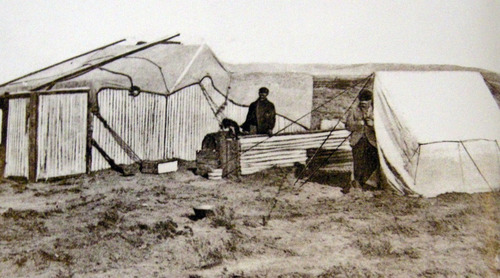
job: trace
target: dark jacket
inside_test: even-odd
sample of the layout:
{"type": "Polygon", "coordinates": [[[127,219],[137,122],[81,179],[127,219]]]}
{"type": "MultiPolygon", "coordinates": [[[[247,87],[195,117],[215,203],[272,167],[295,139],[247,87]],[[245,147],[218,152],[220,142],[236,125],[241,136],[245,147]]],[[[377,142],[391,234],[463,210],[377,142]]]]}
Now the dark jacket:
{"type": "Polygon", "coordinates": [[[247,132],[251,132],[251,126],[255,126],[256,130],[256,134],[271,134],[273,129],[275,125],[275,118],[276,114],[274,104],[266,99],[267,100],[262,100],[258,99],[258,100],[252,103],[249,108],[246,120],[241,126],[243,130],[247,132]]]}
{"type": "Polygon", "coordinates": [[[375,133],[373,123],[373,107],[370,107],[367,111],[363,112],[358,106],[348,113],[347,117],[345,121],[345,125],[346,129],[352,132],[351,134],[350,141],[351,146],[355,146],[361,138],[365,137],[371,145],[375,147],[377,146],[375,133]]]}

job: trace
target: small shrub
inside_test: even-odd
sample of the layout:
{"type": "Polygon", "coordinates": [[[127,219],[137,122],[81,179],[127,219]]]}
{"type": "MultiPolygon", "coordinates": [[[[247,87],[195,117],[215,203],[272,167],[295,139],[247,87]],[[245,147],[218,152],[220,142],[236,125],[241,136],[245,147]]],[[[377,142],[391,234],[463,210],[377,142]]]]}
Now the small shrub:
{"type": "Polygon", "coordinates": [[[366,242],[360,241],[362,240],[357,240],[356,243],[362,254],[368,256],[372,256],[385,257],[390,256],[395,254],[392,244],[387,240],[371,240],[366,242]]]}
{"type": "Polygon", "coordinates": [[[382,228],[381,232],[390,232],[390,233],[404,236],[409,237],[414,237],[419,235],[419,231],[416,229],[410,226],[406,225],[402,225],[398,223],[394,223],[386,226],[382,228]]]}
{"type": "Polygon", "coordinates": [[[177,229],[178,225],[173,220],[169,219],[167,221],[163,221],[157,222],[153,228],[153,232],[159,234],[157,235],[158,239],[174,238],[173,237],[178,234],[177,233],[177,229]]]}
{"type": "Polygon", "coordinates": [[[431,278],[436,277],[449,277],[456,276],[457,273],[444,269],[438,268],[430,268],[432,269],[428,269],[418,274],[418,277],[427,277],[431,278]]]}
{"type": "Polygon", "coordinates": [[[64,253],[59,253],[59,254],[48,252],[43,250],[39,250],[38,252],[43,261],[48,262],[52,261],[55,262],[59,262],[64,264],[68,266],[72,264],[74,260],[72,256],[68,254],[64,253]]]}
{"type": "Polygon", "coordinates": [[[110,228],[116,225],[120,219],[120,218],[116,210],[112,209],[106,211],[101,215],[100,220],[97,225],[106,228],[110,228]]]}
{"type": "Polygon", "coordinates": [[[215,215],[211,216],[211,223],[213,227],[224,227],[228,230],[230,230],[234,229],[235,225],[234,221],[235,219],[235,214],[233,209],[231,208],[227,209],[223,206],[220,206],[222,207],[218,207],[215,211],[215,215]]]}
{"type": "Polygon", "coordinates": [[[187,241],[198,255],[200,264],[200,268],[204,269],[208,269],[216,266],[221,264],[223,260],[223,246],[217,246],[213,247],[211,242],[209,240],[205,240],[197,238],[192,238],[187,241]]]}
{"type": "Polygon", "coordinates": [[[26,210],[15,210],[11,208],[10,208],[2,214],[3,217],[7,219],[12,219],[16,221],[19,220],[29,220],[39,218],[44,218],[46,217],[45,213],[38,212],[38,211],[30,209],[26,210]]]}
{"type": "Polygon", "coordinates": [[[23,256],[15,260],[15,264],[19,267],[23,267],[26,263],[28,259],[26,256],[23,256]]]}
{"type": "Polygon", "coordinates": [[[321,278],[339,277],[348,278],[373,278],[384,277],[380,273],[373,272],[366,268],[359,267],[351,264],[341,264],[332,267],[327,270],[316,277],[321,278]]]}
{"type": "Polygon", "coordinates": [[[421,256],[421,252],[418,250],[412,247],[404,249],[402,252],[398,252],[400,256],[406,256],[412,259],[419,259],[421,256]]]}

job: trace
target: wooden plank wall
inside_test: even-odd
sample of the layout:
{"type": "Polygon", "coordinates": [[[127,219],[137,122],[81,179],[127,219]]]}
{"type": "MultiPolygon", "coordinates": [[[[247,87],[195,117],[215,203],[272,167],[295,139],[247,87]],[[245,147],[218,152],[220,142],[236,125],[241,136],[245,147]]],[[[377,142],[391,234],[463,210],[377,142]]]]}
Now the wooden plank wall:
{"type": "Polygon", "coordinates": [[[18,98],[16,99],[10,99],[9,104],[7,129],[6,152],[6,165],[4,175],[4,177],[14,176],[19,177],[28,177],[29,171],[28,140],[28,130],[27,107],[29,103],[29,98],[18,98]]]}
{"type": "MultiPolygon", "coordinates": [[[[271,137],[263,136],[246,136],[240,138],[240,167],[242,175],[251,174],[275,166],[283,167],[287,166],[291,166],[296,162],[305,164],[307,157],[307,149],[319,148],[330,132],[326,132],[304,133],[300,134],[280,135],[271,137]]],[[[338,146],[340,150],[350,150],[348,140],[344,140],[350,133],[345,130],[339,130],[333,132],[326,142],[322,147],[324,149],[336,149],[338,146]]]]}
{"type": "MultiPolygon", "coordinates": [[[[201,143],[206,134],[219,131],[219,125],[214,113],[211,108],[199,85],[192,85],[168,97],[166,114],[167,121],[166,144],[167,156],[170,158],[178,158],[191,161],[196,159],[196,151],[201,149],[201,143]]],[[[210,93],[210,95],[216,104],[220,105],[224,100],[221,95],[210,93]]]]}
{"type": "MultiPolygon", "coordinates": [[[[102,116],[113,130],[123,139],[142,160],[158,160],[167,159],[167,152],[165,139],[166,135],[166,114],[167,101],[165,96],[143,92],[135,97],[129,95],[127,90],[106,89],[98,93],[98,98],[99,110],[102,116]]],[[[132,164],[134,162],[123,150],[116,142],[101,122],[94,116],[93,123],[94,127],[93,138],[117,164],[132,164]]],[[[92,163],[91,170],[94,171],[110,168],[109,165],[94,147],[92,150],[92,163]]]]}
{"type": "Polygon", "coordinates": [[[86,128],[87,116],[87,93],[69,94],[60,93],[52,95],[40,95],[38,111],[39,111],[37,144],[38,142],[37,176],[37,180],[85,173],[86,169],[86,136],[87,132],[86,128]]]}

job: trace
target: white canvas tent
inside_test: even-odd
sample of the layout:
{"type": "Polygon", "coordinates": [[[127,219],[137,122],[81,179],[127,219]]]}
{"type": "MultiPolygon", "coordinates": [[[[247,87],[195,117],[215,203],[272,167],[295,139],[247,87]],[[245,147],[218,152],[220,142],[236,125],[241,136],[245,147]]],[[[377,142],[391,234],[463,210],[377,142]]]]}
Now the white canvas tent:
{"type": "Polygon", "coordinates": [[[416,193],[430,198],[447,192],[465,192],[470,193],[496,190],[500,189],[500,110],[480,74],[475,72],[377,72],[374,83],[374,109],[375,125],[382,175],[386,183],[403,193],[416,193]]]}

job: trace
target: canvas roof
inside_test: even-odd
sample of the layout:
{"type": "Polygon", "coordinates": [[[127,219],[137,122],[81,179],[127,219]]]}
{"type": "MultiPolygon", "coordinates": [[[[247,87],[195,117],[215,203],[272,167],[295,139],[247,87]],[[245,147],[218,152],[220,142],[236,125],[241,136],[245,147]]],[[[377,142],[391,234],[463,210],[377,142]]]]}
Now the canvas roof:
{"type": "MultiPolygon", "coordinates": [[[[229,75],[210,49],[205,45],[159,44],[104,65],[80,76],[56,84],[53,89],[88,86],[96,91],[104,87],[131,88],[131,78],[133,85],[140,87],[142,90],[164,94],[168,94],[188,85],[200,82],[205,77],[211,77],[214,84],[220,91],[225,92],[229,85],[229,75]]],[[[21,79],[0,89],[0,94],[7,92],[13,93],[31,90],[41,85],[90,65],[94,65],[107,59],[141,47],[143,45],[114,45],[104,49],[67,62],[36,74],[21,79]]]]}
{"type": "Polygon", "coordinates": [[[446,192],[472,192],[489,191],[500,187],[500,148],[497,144],[500,140],[500,110],[480,74],[476,72],[377,72],[374,85],[374,106],[375,126],[382,171],[391,186],[403,192],[414,192],[427,196],[433,196],[446,192]]]}

